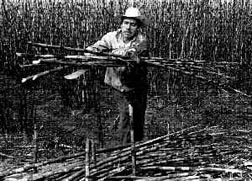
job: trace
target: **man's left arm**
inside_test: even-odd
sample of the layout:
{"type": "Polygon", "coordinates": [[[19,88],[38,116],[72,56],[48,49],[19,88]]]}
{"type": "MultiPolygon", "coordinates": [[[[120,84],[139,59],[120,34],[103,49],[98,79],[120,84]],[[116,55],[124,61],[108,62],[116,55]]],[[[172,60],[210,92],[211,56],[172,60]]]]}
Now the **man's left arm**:
{"type": "Polygon", "coordinates": [[[140,43],[136,45],[136,51],[138,56],[141,57],[148,57],[149,55],[149,49],[148,45],[149,47],[148,40],[146,38],[145,39],[140,42],[140,43]]]}
{"type": "Polygon", "coordinates": [[[148,40],[145,38],[143,38],[133,43],[132,47],[128,50],[126,55],[137,61],[138,63],[141,62],[141,57],[149,57],[149,53],[148,40]]]}

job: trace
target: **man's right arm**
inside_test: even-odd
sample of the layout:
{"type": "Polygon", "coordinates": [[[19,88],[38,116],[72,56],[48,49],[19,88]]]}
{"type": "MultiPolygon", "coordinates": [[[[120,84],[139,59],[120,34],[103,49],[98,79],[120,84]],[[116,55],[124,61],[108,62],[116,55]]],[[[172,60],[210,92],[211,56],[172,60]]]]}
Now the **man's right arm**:
{"type": "Polygon", "coordinates": [[[107,34],[102,37],[102,38],[92,45],[86,48],[88,50],[98,52],[110,51],[111,47],[110,48],[109,38],[109,34],[107,34]]]}

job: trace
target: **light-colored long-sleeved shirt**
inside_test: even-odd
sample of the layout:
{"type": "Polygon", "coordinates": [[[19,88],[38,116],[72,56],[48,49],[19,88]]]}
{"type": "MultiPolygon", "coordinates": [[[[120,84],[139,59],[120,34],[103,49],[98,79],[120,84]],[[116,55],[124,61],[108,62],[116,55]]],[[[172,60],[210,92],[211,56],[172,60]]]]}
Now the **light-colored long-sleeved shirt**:
{"type": "MultiPolygon", "coordinates": [[[[122,92],[126,92],[132,90],[136,88],[140,88],[147,85],[146,80],[146,68],[141,65],[139,65],[132,67],[111,67],[107,68],[104,82],[109,85],[122,92]]],[[[138,55],[140,55],[144,52],[148,52],[147,38],[139,32],[131,41],[124,43],[121,29],[116,31],[110,32],[105,35],[98,41],[93,45],[87,48],[87,49],[91,50],[106,51],[112,52],[113,54],[124,55],[130,49],[135,49],[138,55]]]]}

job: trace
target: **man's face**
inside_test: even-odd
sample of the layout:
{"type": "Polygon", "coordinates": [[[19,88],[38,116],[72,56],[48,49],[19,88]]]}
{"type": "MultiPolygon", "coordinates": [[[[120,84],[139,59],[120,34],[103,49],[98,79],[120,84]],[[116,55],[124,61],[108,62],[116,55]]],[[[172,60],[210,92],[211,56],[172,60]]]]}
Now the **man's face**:
{"type": "Polygon", "coordinates": [[[124,18],[126,19],[123,19],[121,27],[123,36],[124,38],[124,40],[131,40],[136,34],[138,29],[138,25],[136,20],[134,19],[128,18],[124,18]]]}

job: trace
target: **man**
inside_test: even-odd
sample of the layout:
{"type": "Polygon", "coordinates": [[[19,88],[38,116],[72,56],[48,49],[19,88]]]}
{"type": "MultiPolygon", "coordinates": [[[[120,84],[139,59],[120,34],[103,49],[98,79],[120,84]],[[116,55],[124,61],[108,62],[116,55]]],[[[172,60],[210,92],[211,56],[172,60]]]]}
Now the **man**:
{"type": "Polygon", "coordinates": [[[124,145],[130,142],[130,127],[131,125],[129,113],[129,105],[131,105],[133,109],[133,118],[132,127],[134,131],[134,140],[139,141],[143,139],[144,133],[144,123],[147,98],[147,70],[141,61],[139,57],[144,56],[148,56],[148,50],[146,37],[139,32],[140,28],[144,27],[146,24],[146,19],[142,16],[137,8],[131,7],[126,10],[125,14],[121,18],[121,27],[117,31],[109,32],[93,45],[87,48],[89,50],[101,52],[105,51],[109,51],[115,54],[120,55],[127,56],[136,61],[136,63],[125,67],[111,67],[107,68],[104,82],[109,85],[113,87],[116,91],[116,97],[120,114],[120,118],[119,131],[121,143],[124,145]]]}

